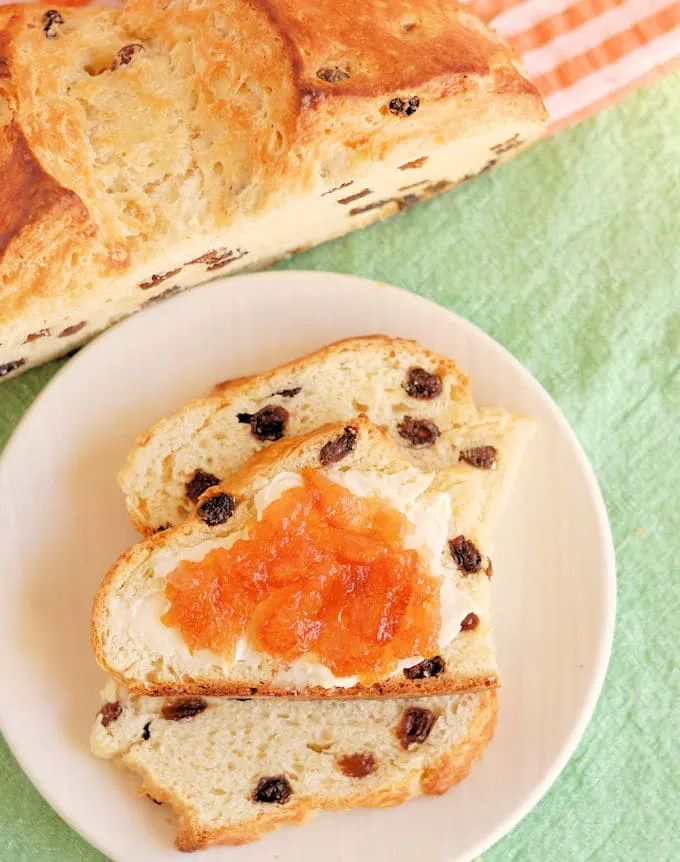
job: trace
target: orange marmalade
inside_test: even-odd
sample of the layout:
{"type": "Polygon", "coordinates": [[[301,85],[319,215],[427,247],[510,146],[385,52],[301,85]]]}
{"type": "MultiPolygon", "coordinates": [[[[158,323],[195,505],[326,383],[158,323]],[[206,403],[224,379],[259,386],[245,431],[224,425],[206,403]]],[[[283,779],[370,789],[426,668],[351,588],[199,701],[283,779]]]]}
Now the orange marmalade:
{"type": "Polygon", "coordinates": [[[329,668],[337,676],[358,675],[363,683],[395,671],[399,659],[434,653],[441,624],[439,582],[424,569],[417,553],[402,546],[409,524],[404,515],[375,497],[364,498],[356,496],[310,467],[301,471],[302,486],[290,488],[265,508],[261,520],[250,523],[246,535],[227,549],[213,549],[200,561],[182,561],[168,576],[165,591],[170,607],[161,620],[179,631],[192,651],[206,648],[232,658],[238,640],[245,635],[252,648],[289,663],[305,655],[329,668]]]}

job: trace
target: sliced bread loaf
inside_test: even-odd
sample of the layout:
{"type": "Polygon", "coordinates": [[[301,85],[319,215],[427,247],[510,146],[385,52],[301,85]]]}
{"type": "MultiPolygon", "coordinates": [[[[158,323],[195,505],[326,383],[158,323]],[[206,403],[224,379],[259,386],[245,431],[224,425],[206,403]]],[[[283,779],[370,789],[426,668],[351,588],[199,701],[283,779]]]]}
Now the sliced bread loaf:
{"type": "Polygon", "coordinates": [[[140,0],[80,7],[72,0],[55,9],[33,2],[0,6],[0,379],[69,352],[113,322],[203,280],[248,268],[260,269],[277,259],[386,217],[483,172],[510,157],[543,134],[546,112],[536,88],[525,78],[511,49],[469,11],[452,2],[363,0],[140,0]]]}
{"type": "Polygon", "coordinates": [[[229,478],[250,456],[279,439],[304,434],[328,422],[343,421],[364,411],[374,423],[385,427],[406,458],[423,470],[457,469],[472,481],[480,521],[491,527],[531,430],[530,421],[499,408],[478,410],[473,403],[468,379],[451,359],[425,349],[413,341],[379,335],[345,340],[264,374],[220,384],[210,396],[193,401],[176,414],[159,422],[140,437],[118,477],[132,521],[143,534],[182,522],[204,489],[229,478]]]}
{"type": "MultiPolygon", "coordinates": [[[[152,536],[126,552],[108,573],[94,601],[91,640],[100,665],[133,692],[161,695],[190,694],[239,696],[257,694],[322,697],[431,694],[478,690],[497,685],[495,654],[490,632],[489,585],[490,564],[475,533],[465,533],[469,483],[447,473],[422,474],[404,457],[386,432],[362,416],[350,422],[331,424],[302,437],[285,439],[256,455],[224,485],[209,489],[184,524],[152,536]],[[295,603],[311,593],[308,584],[298,587],[295,579],[308,567],[293,559],[292,572],[278,585],[287,590],[292,581],[290,629],[306,648],[291,662],[253,638],[253,624],[265,601],[250,606],[239,630],[240,638],[228,660],[221,652],[193,641],[193,653],[178,630],[160,622],[169,609],[168,578],[186,559],[205,567],[208,553],[238,545],[239,549],[283,491],[301,483],[300,475],[306,468],[349,494],[351,500],[377,497],[391,510],[402,511],[406,525],[402,548],[411,547],[425,576],[419,580],[431,590],[428,607],[438,604],[430,629],[428,652],[415,654],[391,653],[400,663],[368,678],[365,672],[330,673],[331,662],[317,660],[316,633],[330,630],[324,591],[318,616],[305,604],[302,612],[295,603]],[[304,620],[303,635],[297,630],[304,620]]],[[[368,580],[348,588],[342,573],[339,581],[323,581],[343,596],[336,633],[343,657],[358,628],[366,630],[357,648],[357,670],[364,647],[381,643],[380,650],[391,650],[405,628],[418,632],[418,601],[411,597],[402,616],[393,616],[391,608],[403,593],[390,582],[368,580]]],[[[214,631],[220,585],[219,577],[204,588],[195,567],[189,573],[189,618],[214,631]]],[[[275,607],[275,617],[265,617],[265,629],[281,618],[283,602],[275,607]]],[[[231,591],[223,602],[228,614],[237,603],[231,591]]],[[[280,529],[291,534],[282,520],[280,529]]]]}
{"type": "Polygon", "coordinates": [[[141,791],[158,803],[169,803],[179,818],[176,847],[188,852],[216,844],[240,844],[252,841],[286,823],[301,824],[321,810],[393,806],[421,794],[441,794],[466,776],[493,734],[497,709],[496,692],[425,698],[314,702],[255,698],[245,702],[222,698],[191,698],[169,699],[133,696],[111,682],[103,694],[104,704],[95,722],[91,738],[92,751],[138,773],[142,779],[141,791]]]}

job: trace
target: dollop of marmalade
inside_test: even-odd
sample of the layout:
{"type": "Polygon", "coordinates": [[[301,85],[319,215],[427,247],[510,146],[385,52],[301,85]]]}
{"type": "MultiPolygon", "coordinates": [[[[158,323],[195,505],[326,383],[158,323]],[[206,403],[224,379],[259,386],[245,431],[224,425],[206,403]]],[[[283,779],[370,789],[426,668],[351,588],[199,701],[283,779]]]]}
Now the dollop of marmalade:
{"type": "Polygon", "coordinates": [[[264,509],[262,520],[250,523],[246,536],[227,549],[212,549],[201,561],[183,561],[168,576],[165,591],[170,606],[161,621],[178,630],[192,651],[207,648],[231,658],[238,640],[245,634],[253,648],[290,663],[304,655],[327,666],[336,676],[358,675],[364,685],[395,670],[399,659],[434,654],[441,623],[438,581],[425,570],[417,553],[402,546],[410,525],[404,515],[375,496],[359,498],[311,467],[301,470],[302,486],[290,488],[264,509]]]}

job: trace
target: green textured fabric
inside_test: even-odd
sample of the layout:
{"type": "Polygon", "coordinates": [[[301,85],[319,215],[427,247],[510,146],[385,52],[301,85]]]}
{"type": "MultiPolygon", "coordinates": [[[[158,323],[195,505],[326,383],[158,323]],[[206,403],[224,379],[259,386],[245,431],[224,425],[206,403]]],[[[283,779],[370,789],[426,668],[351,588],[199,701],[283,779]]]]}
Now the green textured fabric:
{"type": "MultiPolygon", "coordinates": [[[[680,857],[679,671],[677,667],[680,451],[677,435],[680,415],[680,78],[672,78],[634,95],[598,117],[543,143],[494,172],[387,222],[309,252],[279,267],[334,270],[380,279],[421,293],[469,318],[512,351],[549,390],[575,428],[600,479],[612,522],[619,568],[618,624],[612,661],[601,701],[576,755],[545,798],[513,832],[485,854],[486,862],[580,862],[587,859],[608,862],[676,862],[680,857]]],[[[91,860],[103,858],[67,827],[38,795],[4,747],[0,751],[0,860],[91,860]]],[[[31,401],[62,363],[53,363],[0,386],[0,446],[31,401]]]]}

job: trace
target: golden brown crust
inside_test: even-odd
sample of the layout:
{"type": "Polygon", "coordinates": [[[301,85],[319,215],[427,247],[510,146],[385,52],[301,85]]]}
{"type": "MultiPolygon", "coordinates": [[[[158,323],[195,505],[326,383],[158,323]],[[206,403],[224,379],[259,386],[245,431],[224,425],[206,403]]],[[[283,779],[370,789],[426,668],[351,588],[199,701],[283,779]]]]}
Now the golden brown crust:
{"type": "MultiPolygon", "coordinates": [[[[483,752],[493,736],[498,712],[498,693],[491,691],[480,697],[480,703],[468,726],[466,736],[441,756],[437,762],[423,769],[418,787],[414,787],[410,775],[406,773],[389,787],[374,791],[359,790],[354,796],[339,803],[331,798],[322,798],[295,796],[291,802],[236,825],[225,828],[209,828],[198,822],[184,806],[163,788],[157,786],[146,777],[141,791],[172,806],[179,817],[176,845],[180,850],[190,852],[218,844],[239,845],[257,840],[285,824],[302,824],[322,810],[332,811],[363,807],[388,807],[398,805],[418,795],[441,795],[466,777],[483,752]]],[[[144,777],[144,772],[133,764],[132,767],[144,777]]]]}
{"type": "MultiPolygon", "coordinates": [[[[247,684],[230,680],[206,680],[185,675],[170,682],[147,682],[125,677],[108,663],[105,641],[108,602],[118,580],[128,569],[140,566],[158,548],[171,546],[174,536],[194,534],[212,537],[219,534],[207,528],[198,515],[198,509],[213,496],[228,491],[236,502],[251,495],[256,479],[268,478],[296,464],[300,457],[322,448],[325,443],[338,437],[348,425],[358,430],[357,447],[344,463],[350,464],[360,444],[378,447],[393,470],[406,469],[411,465],[401,455],[386,431],[374,425],[364,414],[346,422],[329,424],[302,436],[282,440],[257,453],[226,483],[208,489],[200,498],[194,511],[181,525],[151,536],[125,552],[107,573],[94,599],[90,630],[92,646],[99,664],[115,679],[135,694],[165,696],[180,693],[192,695],[239,697],[257,695],[279,697],[323,698],[416,696],[481,691],[498,687],[499,681],[495,673],[475,676],[448,671],[442,675],[421,680],[410,680],[404,676],[391,678],[368,686],[357,685],[350,688],[310,686],[297,693],[270,683],[247,684]]],[[[476,637],[476,632],[461,632],[460,639],[476,637]]]]}
{"type": "MultiPolygon", "coordinates": [[[[46,173],[38,162],[17,122],[13,121],[0,129],[0,262],[12,241],[30,232],[32,226],[47,218],[68,218],[67,213],[72,213],[71,217],[82,223],[86,222],[88,215],[86,208],[75,194],[59,185],[54,179],[46,173]]],[[[4,59],[0,55],[0,71],[4,59]]]]}
{"type": "MultiPolygon", "coordinates": [[[[372,97],[418,87],[433,80],[440,80],[449,86],[462,85],[464,76],[486,77],[495,67],[508,62],[510,50],[488,31],[464,25],[460,8],[454,3],[443,4],[437,0],[421,0],[401,3],[400,16],[377,15],[374,6],[354,0],[335,0],[331,3],[293,0],[255,0],[268,14],[289,47],[296,72],[298,88],[304,96],[320,99],[339,96],[372,97]],[[348,58],[349,76],[343,80],[328,83],[316,74],[334,59],[348,58]]],[[[509,78],[523,81],[522,90],[538,97],[536,89],[510,64],[509,78]]]]}

